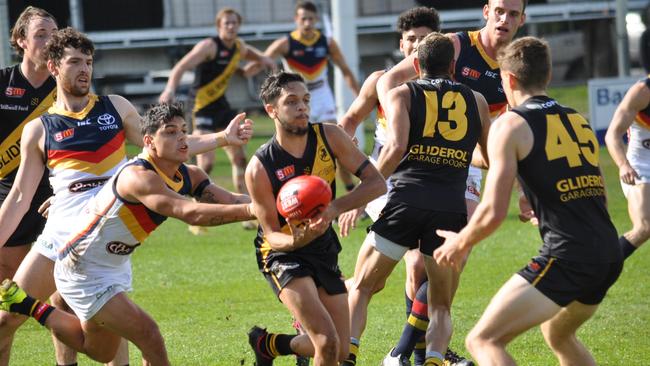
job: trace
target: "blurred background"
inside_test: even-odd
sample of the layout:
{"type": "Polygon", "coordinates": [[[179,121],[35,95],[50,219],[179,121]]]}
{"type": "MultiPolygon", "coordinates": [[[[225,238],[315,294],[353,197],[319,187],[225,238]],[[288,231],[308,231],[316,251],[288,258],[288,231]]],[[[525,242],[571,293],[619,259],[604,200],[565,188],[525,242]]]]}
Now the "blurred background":
{"type": "MultiPolygon", "coordinates": [[[[1,47],[0,58],[3,67],[18,61],[9,46],[8,32],[20,12],[29,4],[44,8],[56,17],[61,27],[69,25],[86,32],[95,43],[97,49],[94,77],[95,92],[99,94],[115,93],[125,96],[141,107],[153,102],[164,87],[169,70],[192,46],[204,37],[215,35],[214,16],[220,8],[228,6],[240,12],[244,19],[240,32],[241,38],[262,50],[273,40],[294,29],[293,18],[294,0],[113,0],[107,1],[85,0],[0,0],[1,47]]],[[[533,35],[545,37],[553,49],[553,86],[586,84],[587,79],[618,76],[616,17],[617,1],[530,0],[526,11],[528,18],[519,35],[533,35]]],[[[371,71],[390,66],[400,59],[395,22],[400,12],[417,5],[433,6],[441,12],[443,32],[480,28],[484,23],[481,9],[484,2],[473,0],[356,0],[355,16],[359,58],[347,60],[362,82],[371,71]]],[[[627,37],[626,67],[635,75],[643,75],[649,47],[641,45],[648,18],[648,0],[626,0],[625,18],[627,37]]],[[[257,88],[263,75],[250,80],[237,76],[231,82],[228,92],[229,101],[236,109],[249,110],[261,107],[257,97],[257,88]]],[[[332,1],[315,0],[321,14],[331,14],[332,1]]],[[[189,72],[183,79],[180,95],[187,90],[193,76],[189,72]]],[[[319,25],[324,29],[329,16],[319,25]]]]}

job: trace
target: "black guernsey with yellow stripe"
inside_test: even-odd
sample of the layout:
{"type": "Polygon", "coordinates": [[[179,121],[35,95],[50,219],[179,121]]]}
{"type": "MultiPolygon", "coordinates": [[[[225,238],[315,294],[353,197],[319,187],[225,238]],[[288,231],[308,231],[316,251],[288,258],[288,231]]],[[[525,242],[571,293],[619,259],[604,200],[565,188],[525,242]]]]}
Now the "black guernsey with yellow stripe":
{"type": "MultiPolygon", "coordinates": [[[[309,124],[307,147],[302,157],[298,158],[290,154],[281,147],[274,136],[257,150],[255,154],[264,167],[271,183],[275,199],[282,185],[292,178],[302,175],[316,175],[328,182],[335,197],[336,158],[327,142],[322,124],[309,124]]],[[[258,265],[261,272],[268,272],[268,263],[276,257],[287,256],[309,257],[321,260],[333,259],[335,266],[337,255],[341,249],[339,240],[331,225],[325,233],[300,249],[290,252],[280,252],[271,249],[264,236],[263,229],[259,227],[255,243],[258,265]]],[[[282,226],[281,231],[290,234],[289,228],[284,218],[278,213],[278,219],[282,226]]]]}
{"type": "MultiPolygon", "coordinates": [[[[639,111],[635,117],[635,121],[646,128],[650,129],[650,102],[643,110],[639,111]]],[[[649,76],[642,80],[640,81],[645,84],[646,88],[650,89],[650,74],[649,76]]]]}
{"type": "Polygon", "coordinates": [[[228,102],[225,98],[225,93],[230,79],[238,67],[241,56],[241,44],[238,38],[232,47],[228,48],[218,36],[217,36],[211,38],[216,45],[216,54],[214,59],[202,63],[198,65],[195,71],[195,76],[192,88],[192,93],[194,96],[194,103],[193,114],[197,116],[211,116],[216,111],[221,108],[229,108],[228,102]]]}
{"type": "Polygon", "coordinates": [[[605,205],[605,188],[599,165],[599,145],[594,133],[585,119],[573,109],[562,106],[554,100],[545,96],[537,96],[529,99],[512,111],[525,119],[532,131],[534,138],[533,146],[529,154],[518,163],[519,181],[539,220],[539,228],[543,243],[540,254],[577,262],[596,263],[608,263],[620,261],[621,257],[616,230],[611,221],[605,205]]]}
{"type": "MultiPolygon", "coordinates": [[[[39,88],[34,88],[23,75],[19,64],[0,70],[0,186],[10,188],[14,180],[20,161],[20,140],[23,128],[30,121],[39,117],[53,104],[56,92],[56,81],[50,76],[39,88]]],[[[41,185],[49,185],[46,171],[41,181],[41,185]]]]}
{"type": "Polygon", "coordinates": [[[291,70],[302,75],[308,84],[317,80],[326,71],[329,52],[329,47],[327,37],[319,31],[315,30],[316,33],[312,39],[308,40],[302,38],[298,30],[292,32],[288,35],[289,49],[285,57],[286,62],[291,70]]]}
{"type": "Polygon", "coordinates": [[[500,113],[505,110],[507,103],[506,97],[502,86],[500,72],[497,61],[489,57],[478,41],[479,35],[479,31],[468,32],[464,31],[456,33],[460,43],[460,51],[455,64],[454,77],[455,80],[468,86],[473,90],[482,94],[485,98],[489,106],[491,116],[495,117],[500,113]]]}
{"type": "Polygon", "coordinates": [[[400,201],[408,205],[424,209],[445,212],[466,213],[465,197],[466,181],[473,151],[481,134],[482,126],[473,92],[465,85],[446,79],[421,79],[407,83],[411,97],[409,118],[410,122],[408,149],[391,178],[393,186],[389,194],[389,200],[400,201]]]}

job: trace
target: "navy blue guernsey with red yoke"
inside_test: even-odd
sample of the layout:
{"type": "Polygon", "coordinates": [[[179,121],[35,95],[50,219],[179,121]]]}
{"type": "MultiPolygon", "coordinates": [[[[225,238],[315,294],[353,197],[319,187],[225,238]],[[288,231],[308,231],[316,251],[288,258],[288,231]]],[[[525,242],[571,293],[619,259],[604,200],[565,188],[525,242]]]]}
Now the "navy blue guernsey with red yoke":
{"type": "Polygon", "coordinates": [[[574,110],[563,106],[547,96],[537,96],[531,98],[512,110],[525,119],[534,136],[534,142],[531,150],[525,158],[518,162],[519,181],[539,221],[539,230],[544,243],[540,254],[576,262],[591,263],[613,263],[622,259],[616,230],[611,221],[605,205],[605,187],[599,166],[599,144],[587,121],[574,110]]]}
{"type": "Polygon", "coordinates": [[[310,89],[318,87],[327,81],[327,72],[329,51],[329,47],[327,37],[316,30],[314,37],[308,40],[303,38],[298,30],[291,32],[288,36],[289,50],[285,58],[286,64],[291,71],[302,75],[310,89]]]}
{"type": "Polygon", "coordinates": [[[488,56],[479,41],[480,31],[475,31],[469,32],[464,31],[456,33],[460,43],[460,52],[456,60],[453,78],[457,81],[470,87],[471,89],[480,93],[484,96],[489,106],[490,114],[491,118],[494,118],[504,111],[507,104],[506,97],[501,82],[500,70],[497,61],[488,56]]]}
{"type": "MultiPolygon", "coordinates": [[[[23,128],[30,121],[37,118],[49,108],[54,101],[56,90],[56,81],[51,77],[47,78],[41,86],[35,89],[23,75],[19,64],[0,70],[0,186],[9,190],[15,178],[20,161],[20,140],[23,128]]],[[[47,181],[47,173],[46,171],[40,185],[50,185],[47,181]]]]}

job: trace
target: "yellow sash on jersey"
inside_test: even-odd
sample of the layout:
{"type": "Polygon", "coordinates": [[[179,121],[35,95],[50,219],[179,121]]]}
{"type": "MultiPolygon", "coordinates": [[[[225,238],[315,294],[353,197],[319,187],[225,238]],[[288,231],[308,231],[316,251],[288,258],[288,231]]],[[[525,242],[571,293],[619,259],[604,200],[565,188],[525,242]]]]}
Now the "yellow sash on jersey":
{"type": "Polygon", "coordinates": [[[335,180],[336,172],[335,164],[332,157],[327,148],[321,135],[320,124],[312,124],[313,127],[316,133],[317,139],[317,143],[316,154],[310,175],[315,175],[325,180],[329,185],[335,180]]]}
{"type": "MultiPolygon", "coordinates": [[[[229,63],[221,74],[211,81],[197,90],[194,108],[193,111],[196,112],[204,108],[218,99],[225,93],[230,78],[237,68],[241,57],[241,45],[238,39],[236,43],[235,51],[229,63]]],[[[217,48],[217,54],[219,51],[217,48]]]]}
{"type": "Polygon", "coordinates": [[[45,98],[41,102],[0,145],[0,179],[5,177],[15,170],[19,166],[20,160],[20,139],[24,128],[27,123],[41,115],[53,104],[56,92],[54,88],[51,93],[45,98]]]}

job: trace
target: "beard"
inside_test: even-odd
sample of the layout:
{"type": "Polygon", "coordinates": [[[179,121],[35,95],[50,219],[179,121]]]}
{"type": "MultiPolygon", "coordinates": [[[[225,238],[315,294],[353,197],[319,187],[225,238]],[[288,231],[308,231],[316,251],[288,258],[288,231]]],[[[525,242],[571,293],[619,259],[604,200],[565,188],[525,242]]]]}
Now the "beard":
{"type": "Polygon", "coordinates": [[[290,134],[298,136],[303,136],[308,133],[309,125],[302,127],[304,126],[293,126],[279,118],[278,119],[278,120],[284,131],[290,134]]]}
{"type": "Polygon", "coordinates": [[[75,97],[83,97],[89,94],[89,87],[80,87],[75,85],[68,80],[64,79],[63,81],[62,79],[62,87],[65,92],[75,97]]]}

